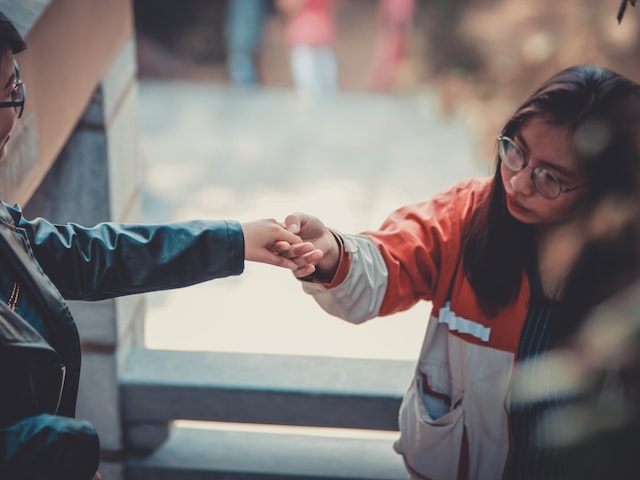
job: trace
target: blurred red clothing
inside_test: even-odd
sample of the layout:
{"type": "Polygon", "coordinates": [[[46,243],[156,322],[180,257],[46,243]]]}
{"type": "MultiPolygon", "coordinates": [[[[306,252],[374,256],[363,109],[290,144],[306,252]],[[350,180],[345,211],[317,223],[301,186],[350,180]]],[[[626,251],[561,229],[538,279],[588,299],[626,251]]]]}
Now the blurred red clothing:
{"type": "Polygon", "coordinates": [[[334,11],[336,0],[290,0],[286,3],[289,5],[288,12],[289,16],[286,29],[286,38],[289,46],[293,46],[302,44],[311,46],[328,45],[334,44],[336,26],[335,25],[334,11]]]}
{"type": "Polygon", "coordinates": [[[397,25],[401,26],[406,24],[411,21],[415,7],[415,0],[380,0],[379,9],[379,13],[384,21],[388,22],[393,25],[397,25]]]}
{"type": "Polygon", "coordinates": [[[371,86],[376,89],[385,89],[392,86],[401,64],[408,56],[407,41],[416,4],[416,0],[380,0],[378,8],[378,38],[373,63],[371,79],[371,86]]]}

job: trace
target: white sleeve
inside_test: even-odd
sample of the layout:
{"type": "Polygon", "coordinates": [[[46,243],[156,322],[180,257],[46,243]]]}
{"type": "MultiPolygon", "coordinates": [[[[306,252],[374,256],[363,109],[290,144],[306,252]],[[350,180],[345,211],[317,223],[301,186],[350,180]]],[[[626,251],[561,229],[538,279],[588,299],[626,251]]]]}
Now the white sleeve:
{"type": "Polygon", "coordinates": [[[388,270],[381,254],[369,237],[362,235],[354,235],[340,234],[344,244],[345,252],[350,253],[352,257],[349,273],[340,285],[329,289],[322,285],[308,282],[303,283],[303,288],[305,292],[311,295],[324,310],[333,315],[353,323],[360,323],[378,316],[385,294],[388,282],[388,270]]]}

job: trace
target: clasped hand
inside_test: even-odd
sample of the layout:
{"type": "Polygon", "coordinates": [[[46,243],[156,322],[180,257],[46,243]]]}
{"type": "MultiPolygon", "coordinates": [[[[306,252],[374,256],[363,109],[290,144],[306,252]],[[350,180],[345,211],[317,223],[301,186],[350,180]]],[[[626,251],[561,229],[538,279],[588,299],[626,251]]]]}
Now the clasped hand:
{"type": "Polygon", "coordinates": [[[286,217],[284,224],[280,223],[275,220],[260,220],[242,223],[242,227],[245,239],[245,259],[274,265],[290,269],[298,279],[314,274],[320,280],[330,281],[335,273],[340,257],[340,248],[335,234],[316,217],[302,213],[294,213],[286,217]]]}

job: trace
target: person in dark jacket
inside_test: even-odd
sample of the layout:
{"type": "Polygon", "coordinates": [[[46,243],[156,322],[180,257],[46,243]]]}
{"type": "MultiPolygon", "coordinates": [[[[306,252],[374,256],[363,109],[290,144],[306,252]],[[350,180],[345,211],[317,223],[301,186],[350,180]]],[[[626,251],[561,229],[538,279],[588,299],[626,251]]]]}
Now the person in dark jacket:
{"type": "MultiPolygon", "coordinates": [[[[303,242],[276,221],[268,219],[249,222],[201,220],[159,225],[130,225],[103,223],[89,228],[74,224],[55,225],[42,218],[31,220],[25,219],[19,207],[0,203],[0,383],[0,479],[33,480],[56,478],[68,480],[98,480],[99,439],[91,423],[74,418],[80,370],[80,345],[76,327],[64,299],[95,300],[185,286],[213,279],[242,273],[245,260],[261,262],[296,270],[296,263],[277,254],[291,248],[301,252],[313,250],[313,245],[303,242]]],[[[0,161],[5,157],[12,132],[24,109],[25,91],[14,56],[26,48],[24,40],[6,16],[0,12],[0,161]]]]}

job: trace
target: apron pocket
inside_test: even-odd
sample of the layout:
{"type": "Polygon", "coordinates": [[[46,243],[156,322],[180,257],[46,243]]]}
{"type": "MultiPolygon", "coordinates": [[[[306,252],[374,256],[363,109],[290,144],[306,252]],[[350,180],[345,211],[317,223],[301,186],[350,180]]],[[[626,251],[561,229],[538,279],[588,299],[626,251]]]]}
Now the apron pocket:
{"type": "MultiPolygon", "coordinates": [[[[426,388],[430,393],[425,393],[425,385],[430,380],[430,375],[417,372],[403,400],[399,414],[399,423],[401,435],[394,447],[397,452],[404,455],[405,460],[409,467],[427,478],[434,480],[448,480],[457,478],[464,427],[461,389],[454,389],[458,392],[452,397],[450,392],[430,391],[429,387],[426,388]]],[[[444,368],[435,366],[437,371],[444,368]]]]}

